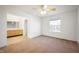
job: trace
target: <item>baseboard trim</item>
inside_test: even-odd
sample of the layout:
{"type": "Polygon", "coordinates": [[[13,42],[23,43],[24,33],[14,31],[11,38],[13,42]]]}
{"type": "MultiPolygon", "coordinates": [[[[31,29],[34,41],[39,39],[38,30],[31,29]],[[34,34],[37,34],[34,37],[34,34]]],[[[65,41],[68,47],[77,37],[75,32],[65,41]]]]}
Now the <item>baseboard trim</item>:
{"type": "Polygon", "coordinates": [[[71,41],[77,43],[79,42],[75,41],[74,41],[66,39],[55,37],[50,36],[46,35],[40,35],[43,36],[54,38],[63,40],[67,41],[71,41]]]}
{"type": "Polygon", "coordinates": [[[30,39],[32,39],[36,38],[42,35],[37,35],[39,36],[36,36],[30,39]]]}

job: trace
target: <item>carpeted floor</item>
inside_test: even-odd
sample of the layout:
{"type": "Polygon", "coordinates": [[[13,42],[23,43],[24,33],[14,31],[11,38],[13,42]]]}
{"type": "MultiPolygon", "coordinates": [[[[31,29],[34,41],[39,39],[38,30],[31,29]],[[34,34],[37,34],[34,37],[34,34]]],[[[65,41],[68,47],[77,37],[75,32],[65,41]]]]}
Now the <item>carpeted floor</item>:
{"type": "Polygon", "coordinates": [[[23,37],[19,36],[21,37],[18,37],[10,38],[10,42],[11,41],[15,40],[16,38],[17,42],[13,41],[15,42],[11,44],[12,43],[7,44],[9,45],[3,48],[0,48],[0,51],[6,53],[10,53],[8,52],[12,53],[10,52],[17,53],[30,53],[28,52],[33,53],[78,53],[79,52],[79,48],[77,43],[76,42],[64,40],[51,37],[44,36],[40,36],[32,39],[30,39],[23,37]],[[12,39],[13,40],[11,40],[11,39],[12,39]]]}

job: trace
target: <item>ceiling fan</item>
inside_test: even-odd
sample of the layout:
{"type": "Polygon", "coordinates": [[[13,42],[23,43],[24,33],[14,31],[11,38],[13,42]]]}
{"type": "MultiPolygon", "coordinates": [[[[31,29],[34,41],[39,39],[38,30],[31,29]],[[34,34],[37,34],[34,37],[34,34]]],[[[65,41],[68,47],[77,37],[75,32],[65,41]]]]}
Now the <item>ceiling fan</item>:
{"type": "Polygon", "coordinates": [[[41,14],[46,14],[48,12],[56,11],[56,8],[52,6],[48,5],[41,5],[40,8],[41,14]]]}

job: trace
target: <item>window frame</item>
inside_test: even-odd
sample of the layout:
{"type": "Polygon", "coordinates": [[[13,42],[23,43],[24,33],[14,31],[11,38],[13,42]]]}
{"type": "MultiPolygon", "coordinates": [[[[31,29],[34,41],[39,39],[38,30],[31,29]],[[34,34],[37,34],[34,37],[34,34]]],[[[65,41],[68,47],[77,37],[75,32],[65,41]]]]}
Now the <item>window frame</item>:
{"type": "Polygon", "coordinates": [[[50,32],[61,32],[61,20],[58,19],[55,19],[55,20],[49,20],[49,30],[50,32]],[[54,24],[50,25],[50,23],[51,21],[54,22],[54,24]],[[59,24],[57,24],[55,23],[57,21],[59,22],[59,24]],[[57,29],[59,25],[59,29],[57,29]],[[53,26],[53,27],[52,26],[53,26]],[[51,27],[52,27],[52,28],[51,27]],[[53,28],[53,29],[52,29],[53,28]]]}

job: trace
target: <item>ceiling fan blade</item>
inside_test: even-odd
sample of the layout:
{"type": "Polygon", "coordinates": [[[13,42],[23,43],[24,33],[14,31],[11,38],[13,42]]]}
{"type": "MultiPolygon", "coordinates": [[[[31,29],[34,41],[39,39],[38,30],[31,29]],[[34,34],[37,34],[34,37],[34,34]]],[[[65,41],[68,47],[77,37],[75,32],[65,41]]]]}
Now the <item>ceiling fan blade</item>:
{"type": "Polygon", "coordinates": [[[53,9],[49,9],[52,11],[56,11],[56,8],[51,8],[53,9]]]}

